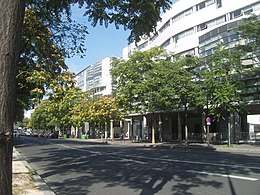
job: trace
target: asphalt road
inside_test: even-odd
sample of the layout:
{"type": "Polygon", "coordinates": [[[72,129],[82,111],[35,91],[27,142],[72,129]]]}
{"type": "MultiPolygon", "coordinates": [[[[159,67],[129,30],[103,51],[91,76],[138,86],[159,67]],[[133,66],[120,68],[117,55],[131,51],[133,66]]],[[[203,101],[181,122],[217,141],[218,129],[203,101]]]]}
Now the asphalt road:
{"type": "Polygon", "coordinates": [[[22,137],[15,140],[15,147],[26,159],[57,195],[82,195],[86,194],[93,195],[152,195],[156,194],[165,195],[175,195],[206,194],[215,195],[260,195],[260,154],[222,152],[204,149],[166,148],[150,148],[127,145],[113,145],[97,143],[92,143],[84,141],[60,140],[52,140],[43,138],[31,137],[22,137]]]}

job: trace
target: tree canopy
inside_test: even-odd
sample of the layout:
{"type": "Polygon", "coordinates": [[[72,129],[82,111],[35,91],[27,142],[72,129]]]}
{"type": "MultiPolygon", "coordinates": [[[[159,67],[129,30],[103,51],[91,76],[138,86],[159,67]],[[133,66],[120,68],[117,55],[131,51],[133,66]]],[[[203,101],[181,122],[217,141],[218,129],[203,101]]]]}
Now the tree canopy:
{"type": "Polygon", "coordinates": [[[71,7],[76,6],[85,10],[84,14],[94,27],[98,24],[107,26],[114,23],[115,27],[123,26],[131,32],[128,39],[130,42],[137,41],[144,35],[149,36],[151,32],[155,32],[156,23],[160,20],[160,12],[170,8],[171,1],[166,0],[162,1],[153,1],[149,2],[145,1],[97,1],[79,0],[61,1],[57,2],[52,0],[43,1],[27,0],[22,35],[22,41],[20,53],[20,59],[17,80],[18,91],[17,110],[16,120],[22,120],[23,109],[30,109],[37,101],[42,98],[49,89],[53,90],[52,88],[53,80],[61,74],[67,67],[64,62],[64,57],[70,57],[74,55],[79,55],[83,56],[86,49],[85,40],[88,33],[86,25],[78,23],[71,19],[71,7]],[[150,18],[149,22],[147,24],[147,18],[150,18]]]}

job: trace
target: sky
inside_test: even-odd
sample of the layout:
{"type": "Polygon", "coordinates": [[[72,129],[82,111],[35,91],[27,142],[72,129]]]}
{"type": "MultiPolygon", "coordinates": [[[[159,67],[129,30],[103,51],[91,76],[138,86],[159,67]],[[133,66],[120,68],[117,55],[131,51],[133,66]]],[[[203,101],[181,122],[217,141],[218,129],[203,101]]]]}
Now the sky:
{"type": "Polygon", "coordinates": [[[86,37],[86,46],[87,50],[85,53],[85,57],[81,58],[80,56],[76,56],[71,58],[66,58],[65,61],[70,71],[77,73],[84,69],[89,65],[93,64],[107,57],[117,56],[118,57],[122,57],[122,51],[124,47],[126,47],[128,42],[127,39],[131,31],[125,31],[122,26],[118,29],[112,24],[107,28],[104,26],[97,25],[96,27],[92,27],[90,23],[87,21],[87,17],[83,17],[83,11],[75,7],[74,6],[72,18],[78,22],[86,22],[88,29],[89,34],[86,37]]]}
{"type": "MultiPolygon", "coordinates": [[[[77,73],[84,69],[89,65],[94,64],[99,61],[107,57],[111,57],[115,56],[118,57],[122,57],[122,52],[123,48],[127,47],[128,43],[127,39],[130,33],[130,30],[125,31],[122,25],[119,29],[115,28],[114,24],[109,25],[108,28],[98,25],[96,27],[92,27],[90,23],[87,21],[88,17],[83,17],[84,7],[81,11],[76,5],[72,9],[72,18],[78,22],[86,22],[88,29],[89,33],[86,38],[86,46],[87,50],[85,53],[85,57],[81,58],[77,56],[70,58],[66,58],[65,61],[70,71],[77,73]]],[[[171,0],[172,4],[178,0],[171,0]]]]}

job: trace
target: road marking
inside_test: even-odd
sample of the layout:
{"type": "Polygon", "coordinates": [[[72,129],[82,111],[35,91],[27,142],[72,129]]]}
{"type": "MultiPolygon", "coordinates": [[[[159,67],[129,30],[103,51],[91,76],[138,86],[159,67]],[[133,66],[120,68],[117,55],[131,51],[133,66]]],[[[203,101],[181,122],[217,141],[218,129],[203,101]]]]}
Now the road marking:
{"type": "Polygon", "coordinates": [[[190,173],[195,173],[208,175],[213,176],[225,177],[230,178],[240,179],[243,180],[256,181],[259,179],[257,178],[253,178],[240,176],[225,174],[212,173],[208,172],[204,172],[189,170],[191,171],[186,171],[190,173]]]}
{"type": "MultiPolygon", "coordinates": [[[[158,157],[159,158],[146,157],[138,156],[134,156],[140,159],[155,160],[171,162],[184,163],[188,164],[192,164],[205,165],[216,166],[229,167],[242,168],[255,169],[260,170],[260,167],[256,167],[240,165],[224,164],[214,163],[210,163],[198,161],[189,161],[185,160],[169,159],[160,158],[158,157]]],[[[132,157],[134,157],[133,155],[132,157]]]]}
{"type": "Polygon", "coordinates": [[[86,152],[88,152],[92,154],[102,155],[102,153],[101,152],[97,152],[88,150],[84,150],[79,148],[72,147],[63,145],[64,144],[58,144],[56,145],[62,146],[62,147],[76,150],[86,152]]]}
{"type": "Polygon", "coordinates": [[[137,156],[125,154],[117,154],[109,152],[105,153],[106,152],[96,152],[88,150],[85,150],[77,148],[67,146],[59,144],[56,144],[63,147],[77,150],[91,153],[99,155],[111,155],[111,154],[116,156],[126,157],[136,158],[140,160],[140,159],[151,160],[161,161],[174,162],[180,163],[193,164],[203,165],[218,166],[225,167],[240,168],[244,168],[260,170],[260,167],[247,166],[241,165],[224,164],[214,163],[210,163],[198,161],[191,161],[183,160],[173,159],[157,158],[149,157],[137,156]]]}

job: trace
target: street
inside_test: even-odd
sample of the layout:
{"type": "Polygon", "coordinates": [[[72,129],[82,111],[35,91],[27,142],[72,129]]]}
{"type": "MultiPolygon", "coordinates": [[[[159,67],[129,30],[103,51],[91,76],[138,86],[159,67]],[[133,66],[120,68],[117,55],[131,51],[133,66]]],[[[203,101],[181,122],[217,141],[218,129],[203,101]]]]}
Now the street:
{"type": "Polygon", "coordinates": [[[106,195],[120,195],[124,194],[135,195],[147,195],[160,194],[164,195],[179,194],[209,194],[238,195],[242,194],[253,195],[258,195],[260,191],[260,153],[251,153],[221,152],[204,148],[193,149],[187,148],[159,148],[131,146],[131,144],[107,144],[91,142],[80,140],[74,141],[70,139],[65,140],[59,139],[50,139],[34,137],[22,137],[14,140],[14,145],[17,149],[57,195],[87,194],[106,195]]]}

